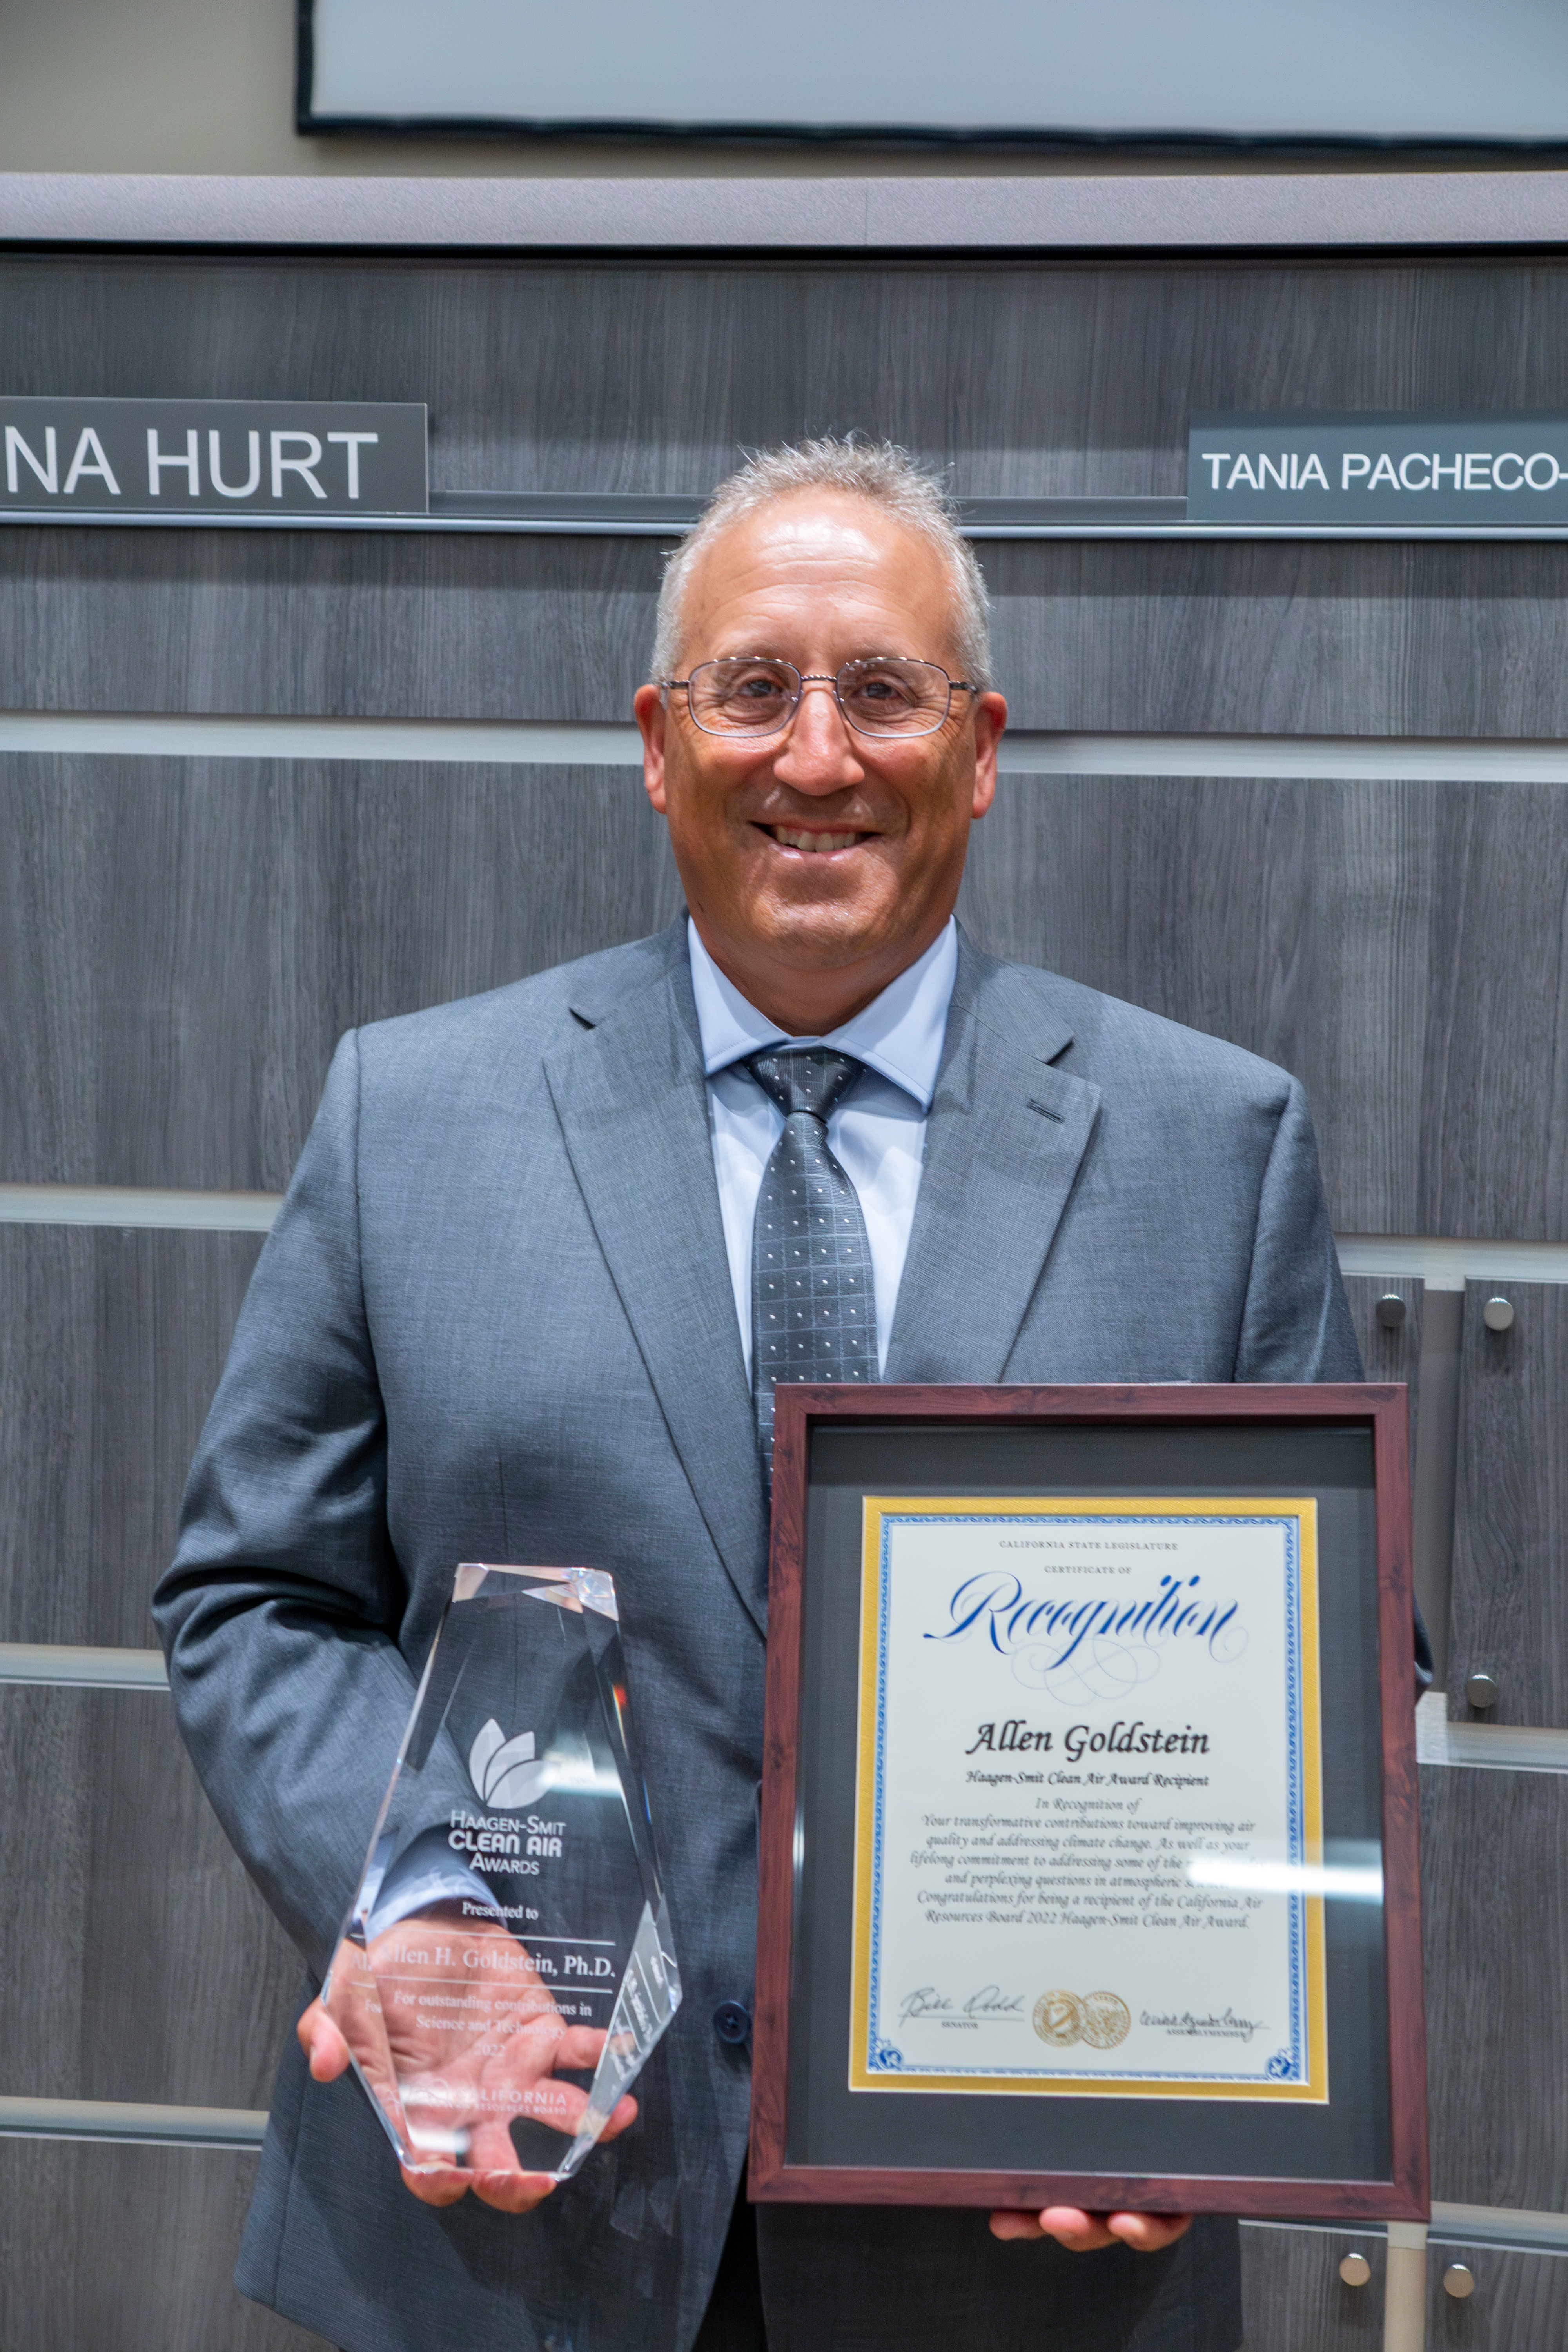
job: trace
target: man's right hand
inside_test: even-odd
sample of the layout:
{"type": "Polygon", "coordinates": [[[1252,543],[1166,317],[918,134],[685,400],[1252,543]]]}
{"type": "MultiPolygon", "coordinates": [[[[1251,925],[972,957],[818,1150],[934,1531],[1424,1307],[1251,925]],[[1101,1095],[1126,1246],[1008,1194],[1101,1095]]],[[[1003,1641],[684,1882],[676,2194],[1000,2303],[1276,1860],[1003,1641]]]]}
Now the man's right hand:
{"type": "Polygon", "coordinates": [[[1121,2242],[1140,2252],[1162,2252],[1183,2236],[1192,2226],[1193,2216],[1142,2212],[1094,2212],[1068,2207],[1054,2207],[1037,2211],[1003,2209],[990,2214],[990,2232],[1000,2241],[1012,2242],[1053,2238],[1069,2252],[1095,2252],[1121,2242]]]}
{"type": "MultiPolygon", "coordinates": [[[[555,2186],[551,2175],[522,2168],[507,2127],[513,2115],[543,2121],[571,2138],[589,2102],[583,2087],[557,2078],[557,2070],[592,2072],[604,2050],[605,2030],[567,2023],[530,1966],[525,1951],[499,1923],[428,1918],[404,1922],[372,1940],[366,1961],[346,1947],[336,1956],[331,2012],[319,1998],[308,2007],[296,2028],[314,2081],[338,2080],[355,2056],[372,2091],[411,2120],[427,2116],[438,2128],[431,2137],[466,2132],[469,2162],[461,2165],[435,2148],[416,2168],[400,2166],[406,2188],[425,2203],[447,2207],[472,2189],[481,2201],[510,2213],[531,2211],[555,2186]],[[475,2011],[480,1997],[492,2006],[490,2022],[475,2011]]],[[[602,2137],[614,2137],[635,2119],[637,2103],[627,2095],[617,2103],[602,2137]]]]}

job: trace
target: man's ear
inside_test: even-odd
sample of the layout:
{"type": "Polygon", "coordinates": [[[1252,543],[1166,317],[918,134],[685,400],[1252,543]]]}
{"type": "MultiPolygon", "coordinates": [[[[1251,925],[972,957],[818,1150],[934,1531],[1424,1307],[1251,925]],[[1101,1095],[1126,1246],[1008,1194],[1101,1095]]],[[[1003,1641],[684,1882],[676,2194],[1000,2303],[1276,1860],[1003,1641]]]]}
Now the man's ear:
{"type": "Polygon", "coordinates": [[[667,814],[665,774],[665,743],[667,711],[658,687],[648,682],[638,688],[634,698],[634,710],[644,745],[643,762],[645,789],[656,813],[667,814]]]}
{"type": "Polygon", "coordinates": [[[977,698],[974,714],[976,756],[974,787],[971,815],[976,822],[987,814],[994,799],[997,778],[997,749],[1007,721],[1006,699],[998,692],[989,691],[977,698]]]}

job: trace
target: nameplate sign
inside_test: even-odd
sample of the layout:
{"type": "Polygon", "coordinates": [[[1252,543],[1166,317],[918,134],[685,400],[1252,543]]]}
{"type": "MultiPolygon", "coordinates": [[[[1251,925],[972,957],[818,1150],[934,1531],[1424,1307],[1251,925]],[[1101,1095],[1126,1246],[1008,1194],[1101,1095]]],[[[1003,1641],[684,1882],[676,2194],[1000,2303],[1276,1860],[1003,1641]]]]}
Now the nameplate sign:
{"type": "Polygon", "coordinates": [[[0,518],[10,512],[78,514],[85,510],[168,519],[199,515],[279,520],[292,516],[365,518],[427,514],[426,410],[424,404],[261,401],[0,398],[4,466],[0,478],[0,518]]]}
{"type": "Polygon", "coordinates": [[[1196,524],[1389,527],[1402,530],[1467,525],[1488,532],[1568,525],[1568,415],[1516,414],[1481,416],[1438,414],[1352,412],[1334,414],[1210,414],[1193,418],[1189,440],[1187,520],[1196,524]]]}

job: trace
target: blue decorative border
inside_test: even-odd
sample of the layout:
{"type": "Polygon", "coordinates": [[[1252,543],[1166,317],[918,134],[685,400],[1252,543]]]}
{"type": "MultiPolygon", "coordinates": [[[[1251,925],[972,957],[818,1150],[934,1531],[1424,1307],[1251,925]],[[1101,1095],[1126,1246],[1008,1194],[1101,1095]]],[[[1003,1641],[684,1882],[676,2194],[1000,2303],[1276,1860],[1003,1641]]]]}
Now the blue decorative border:
{"type": "MultiPolygon", "coordinates": [[[[890,2078],[906,2072],[924,2077],[1052,2079],[1037,2067],[907,2065],[900,2049],[882,2031],[879,2016],[884,1780],[891,1528],[922,1526],[1036,1527],[1042,1513],[889,1513],[881,1515],[878,1594],[876,1716],[866,2072],[890,2078]]],[[[1300,1520],[1296,1514],[1049,1514],[1053,1526],[1102,1527],[1109,1517],[1126,1528],[1196,1527],[1274,1526],[1285,1530],[1285,1687],[1287,1738],[1287,1859],[1299,1865],[1305,1862],[1305,1803],[1300,1717],[1302,1689],[1300,1520]]],[[[1096,2069],[1093,2080],[1258,2086],[1262,2082],[1302,2083],[1308,2079],[1307,1959],[1307,1897],[1296,1893],[1287,1896],[1290,2023],[1288,2045],[1266,2061],[1261,2073],[1096,2069]]]]}

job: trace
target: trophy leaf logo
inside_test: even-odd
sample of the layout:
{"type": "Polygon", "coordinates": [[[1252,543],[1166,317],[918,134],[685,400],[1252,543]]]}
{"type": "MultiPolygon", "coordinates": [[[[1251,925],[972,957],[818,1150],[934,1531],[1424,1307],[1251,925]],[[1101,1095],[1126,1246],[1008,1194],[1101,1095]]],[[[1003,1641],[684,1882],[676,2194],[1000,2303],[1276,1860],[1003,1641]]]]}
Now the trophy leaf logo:
{"type": "Polygon", "coordinates": [[[531,1729],[507,1738],[493,1717],[487,1721],[473,1742],[468,1754],[468,1772],[482,1804],[512,1811],[532,1803],[545,1786],[548,1771],[547,1759],[535,1759],[535,1735],[531,1729]]]}

